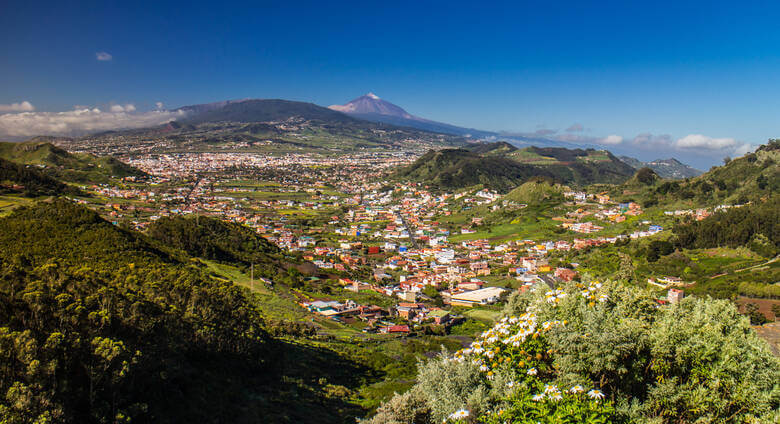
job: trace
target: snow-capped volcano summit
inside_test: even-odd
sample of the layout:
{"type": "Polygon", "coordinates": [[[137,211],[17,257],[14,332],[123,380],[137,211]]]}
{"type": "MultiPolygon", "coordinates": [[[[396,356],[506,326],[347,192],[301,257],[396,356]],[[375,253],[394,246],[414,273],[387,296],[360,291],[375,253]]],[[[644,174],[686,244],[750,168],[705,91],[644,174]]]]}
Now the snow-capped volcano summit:
{"type": "Polygon", "coordinates": [[[381,98],[374,93],[370,92],[343,105],[331,105],[329,109],[345,113],[365,120],[415,128],[436,132],[475,137],[480,137],[496,134],[483,131],[459,127],[418,117],[410,114],[400,107],[381,98]]]}
{"type": "Polygon", "coordinates": [[[420,119],[409,114],[400,107],[381,99],[381,98],[373,93],[369,93],[351,101],[344,105],[335,105],[329,106],[330,109],[350,114],[374,114],[392,116],[407,119],[420,119]]]}

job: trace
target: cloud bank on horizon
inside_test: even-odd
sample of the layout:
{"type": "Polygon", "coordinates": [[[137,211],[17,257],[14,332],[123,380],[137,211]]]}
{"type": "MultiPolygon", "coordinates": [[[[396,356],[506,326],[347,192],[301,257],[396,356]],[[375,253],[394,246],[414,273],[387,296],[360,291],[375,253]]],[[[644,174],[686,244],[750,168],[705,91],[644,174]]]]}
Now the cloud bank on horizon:
{"type": "Polygon", "coordinates": [[[24,101],[19,103],[5,104],[0,104],[0,113],[13,112],[25,112],[34,111],[35,107],[28,101],[24,101]]]}
{"type": "Polygon", "coordinates": [[[609,149],[647,153],[666,154],[696,154],[711,158],[719,159],[728,156],[741,156],[755,150],[759,145],[728,137],[714,137],[702,134],[690,134],[677,138],[667,134],[640,133],[632,138],[628,138],[618,135],[612,134],[605,137],[588,135],[584,135],[585,127],[579,123],[574,123],[561,132],[554,129],[543,129],[530,133],[522,133],[518,135],[531,136],[537,136],[541,135],[554,140],[576,144],[599,145],[609,149]]]}
{"type": "Polygon", "coordinates": [[[31,137],[41,135],[66,136],[78,136],[101,131],[150,127],[162,124],[185,116],[185,112],[164,110],[162,102],[157,102],[155,111],[138,112],[135,105],[129,103],[123,105],[117,104],[111,105],[106,112],[97,107],[76,106],[72,111],[54,112],[35,112],[35,107],[30,103],[25,101],[8,105],[0,105],[0,136],[13,137],[31,137]]]}

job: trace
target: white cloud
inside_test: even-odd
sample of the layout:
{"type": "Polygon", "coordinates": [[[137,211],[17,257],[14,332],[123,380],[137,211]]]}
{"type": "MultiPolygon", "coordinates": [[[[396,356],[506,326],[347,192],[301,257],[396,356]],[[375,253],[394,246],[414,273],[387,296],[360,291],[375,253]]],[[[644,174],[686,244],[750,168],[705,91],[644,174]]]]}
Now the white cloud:
{"type": "Polygon", "coordinates": [[[134,112],[136,109],[134,105],[132,104],[127,104],[123,106],[116,104],[118,105],[113,105],[110,107],[110,111],[115,113],[126,112],[131,113],[129,112],[134,112]]]}
{"type": "Polygon", "coordinates": [[[565,131],[570,132],[580,132],[584,131],[584,127],[582,124],[578,123],[574,123],[565,130],[565,131]]]}
{"type": "Polygon", "coordinates": [[[623,137],[618,135],[609,135],[606,137],[602,138],[598,140],[598,143],[602,144],[613,145],[619,144],[623,142],[623,137]]]}
{"type": "Polygon", "coordinates": [[[755,150],[757,146],[750,143],[739,141],[733,138],[715,138],[699,134],[691,134],[677,140],[674,144],[676,148],[683,150],[700,150],[709,151],[710,153],[725,154],[740,156],[744,155],[755,150]]]}
{"type": "Polygon", "coordinates": [[[734,148],[741,144],[736,140],[732,138],[714,138],[699,134],[691,134],[679,139],[675,143],[675,147],[686,149],[697,149],[701,148],[711,150],[721,150],[730,148],[734,148]]]}
{"type": "Polygon", "coordinates": [[[158,110],[164,109],[163,108],[164,105],[163,102],[156,102],[155,105],[158,110]]]}
{"type": "Polygon", "coordinates": [[[121,107],[123,111],[117,111],[111,106],[111,111],[105,112],[97,108],[79,108],[71,111],[59,112],[29,112],[13,113],[0,115],[0,135],[16,137],[46,135],[76,136],[94,132],[121,129],[150,127],[184,117],[185,113],[181,111],[176,112],[160,110],[136,113],[133,105],[129,104],[124,106],[114,105],[121,107]]]}
{"type": "Polygon", "coordinates": [[[0,113],[9,112],[25,112],[34,111],[35,107],[31,103],[27,101],[23,101],[20,103],[4,104],[0,104],[0,113]]]}
{"type": "Polygon", "coordinates": [[[110,61],[114,58],[113,57],[110,53],[103,51],[95,53],[97,61],[110,61]]]}
{"type": "Polygon", "coordinates": [[[643,150],[656,151],[672,150],[683,153],[688,152],[694,152],[702,156],[711,156],[730,155],[741,156],[754,150],[756,146],[752,144],[740,141],[733,138],[716,138],[698,134],[691,134],[675,140],[669,135],[656,135],[648,133],[644,133],[636,136],[632,141],[634,145],[643,150]]]}
{"type": "Polygon", "coordinates": [[[735,148],[732,154],[736,156],[742,156],[754,151],[758,146],[753,145],[748,143],[743,143],[735,148]]]}

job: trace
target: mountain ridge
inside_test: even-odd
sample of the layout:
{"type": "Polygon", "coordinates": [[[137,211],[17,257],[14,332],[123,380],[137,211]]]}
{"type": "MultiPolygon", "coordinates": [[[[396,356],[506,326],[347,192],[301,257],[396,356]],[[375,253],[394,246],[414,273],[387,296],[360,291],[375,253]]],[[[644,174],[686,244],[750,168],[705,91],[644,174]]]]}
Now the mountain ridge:
{"type": "Polygon", "coordinates": [[[674,158],[662,159],[658,159],[647,162],[641,161],[635,158],[627,156],[618,156],[620,160],[636,169],[640,169],[646,167],[653,169],[661,178],[680,179],[695,177],[703,174],[705,172],[694,168],[674,158]]]}

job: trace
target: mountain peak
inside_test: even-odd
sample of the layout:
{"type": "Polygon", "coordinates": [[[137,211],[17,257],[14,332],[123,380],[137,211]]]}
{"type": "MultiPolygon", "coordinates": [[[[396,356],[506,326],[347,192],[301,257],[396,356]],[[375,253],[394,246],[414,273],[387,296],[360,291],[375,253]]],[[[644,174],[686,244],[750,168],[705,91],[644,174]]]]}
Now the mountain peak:
{"type": "Polygon", "coordinates": [[[369,92],[367,94],[357,98],[343,105],[335,105],[329,106],[330,109],[351,114],[367,114],[382,115],[408,119],[418,119],[407,113],[404,109],[385,100],[381,99],[373,93],[369,92]]]}
{"type": "Polygon", "coordinates": [[[410,127],[428,131],[469,137],[478,137],[497,136],[495,133],[460,127],[430,120],[411,115],[402,108],[381,98],[372,92],[368,93],[352,100],[346,104],[328,106],[329,109],[337,111],[362,119],[374,122],[380,122],[400,126],[410,127]]]}

